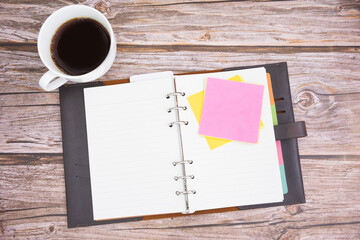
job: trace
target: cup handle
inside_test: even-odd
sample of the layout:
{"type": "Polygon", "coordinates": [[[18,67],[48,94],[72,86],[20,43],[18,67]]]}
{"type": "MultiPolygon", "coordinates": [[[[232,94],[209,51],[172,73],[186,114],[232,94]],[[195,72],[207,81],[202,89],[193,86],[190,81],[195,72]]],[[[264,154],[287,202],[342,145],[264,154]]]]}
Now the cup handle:
{"type": "Polygon", "coordinates": [[[43,75],[39,81],[39,83],[40,87],[46,91],[50,91],[54,90],[58,88],[67,82],[69,80],[59,77],[51,72],[49,71],[43,75]]]}

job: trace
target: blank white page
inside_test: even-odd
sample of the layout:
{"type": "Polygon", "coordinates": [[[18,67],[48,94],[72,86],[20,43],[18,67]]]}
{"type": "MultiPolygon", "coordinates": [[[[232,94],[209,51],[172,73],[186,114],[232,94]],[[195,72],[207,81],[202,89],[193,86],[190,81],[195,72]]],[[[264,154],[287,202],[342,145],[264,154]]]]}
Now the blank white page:
{"type": "Polygon", "coordinates": [[[173,78],[165,78],[156,80],[141,82],[89,88],[84,89],[90,172],[93,209],[93,216],[95,220],[181,212],[185,209],[185,199],[175,195],[176,191],[183,188],[180,181],[175,181],[174,176],[181,174],[180,168],[172,166],[172,162],[180,160],[178,133],[177,128],[171,128],[167,125],[175,119],[175,114],[167,112],[168,108],[173,107],[175,103],[173,98],[166,100],[166,94],[174,91],[174,83],[173,78]]]}
{"type": "Polygon", "coordinates": [[[242,76],[245,82],[265,85],[264,92],[262,110],[262,114],[261,118],[264,124],[264,129],[260,131],[260,135],[258,144],[253,144],[232,141],[211,151],[204,137],[198,134],[199,125],[186,98],[187,97],[179,98],[179,106],[187,106],[188,110],[179,112],[181,120],[189,121],[188,125],[181,128],[183,143],[183,147],[185,159],[193,160],[193,164],[186,166],[187,170],[187,174],[191,174],[195,176],[193,180],[188,180],[188,186],[190,190],[196,190],[196,195],[189,195],[191,205],[190,208],[194,211],[208,209],[229,207],[274,202],[283,201],[283,196],[272,120],[269,96],[267,83],[266,72],[264,68],[252,69],[217,73],[182,76],[176,76],[176,87],[178,91],[184,92],[189,96],[198,92],[204,90],[205,81],[206,77],[212,77],[224,79],[228,79],[236,75],[242,76]]]}

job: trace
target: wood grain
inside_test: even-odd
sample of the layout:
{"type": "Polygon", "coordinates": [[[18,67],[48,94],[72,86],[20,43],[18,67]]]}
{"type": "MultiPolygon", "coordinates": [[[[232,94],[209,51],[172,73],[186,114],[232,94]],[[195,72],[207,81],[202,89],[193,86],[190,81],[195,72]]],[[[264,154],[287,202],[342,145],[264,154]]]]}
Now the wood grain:
{"type": "Polygon", "coordinates": [[[181,217],[175,218],[115,224],[67,230],[63,173],[63,165],[50,163],[38,165],[3,165],[0,169],[0,193],[6,192],[6,197],[2,196],[0,212],[1,230],[0,236],[7,238],[14,236],[20,238],[29,236],[43,238],[81,238],[94,239],[98,238],[115,239],[147,239],[151,238],[158,239],[186,239],[190,237],[198,239],[208,239],[214,237],[224,239],[246,239],[250,238],[265,239],[295,239],[310,238],[315,239],[324,238],[328,239],[349,238],[358,238],[360,223],[360,198],[358,184],[360,173],[360,157],[344,158],[324,158],[318,159],[307,158],[302,160],[303,175],[307,199],[307,204],[223,213],[181,217]]]}
{"type": "Polygon", "coordinates": [[[330,1],[323,0],[319,1],[273,1],[266,2],[250,1],[173,1],[169,2],[159,1],[96,1],[91,0],[87,1],[45,1],[47,4],[36,4],[26,1],[2,1],[0,6],[0,25],[2,29],[0,33],[0,41],[27,42],[35,42],[42,23],[49,15],[57,9],[70,4],[79,3],[95,7],[104,13],[108,18],[113,27],[118,43],[143,44],[149,45],[158,44],[224,45],[229,46],[247,45],[296,46],[358,46],[360,41],[360,31],[358,27],[360,23],[360,5],[359,1],[346,0],[330,1]]]}
{"type": "MultiPolygon", "coordinates": [[[[193,52],[189,51],[171,52],[129,52],[121,51],[109,73],[104,76],[101,80],[112,80],[122,78],[127,78],[132,75],[157,71],[172,70],[176,73],[218,69],[226,67],[242,66],[283,61],[288,61],[293,104],[296,120],[306,120],[309,137],[300,140],[300,155],[337,154],[360,154],[360,147],[358,143],[360,139],[359,125],[360,111],[356,103],[360,102],[360,76],[358,70],[360,66],[360,56],[359,52],[301,53],[284,54],[264,53],[258,54],[216,51],[212,52],[193,52]]],[[[37,82],[43,72],[43,67],[36,53],[25,49],[20,50],[10,49],[0,51],[0,56],[5,56],[7,62],[0,65],[0,105],[1,109],[0,142],[0,152],[9,153],[34,153],[38,152],[55,153],[62,153],[58,94],[41,92],[37,82]],[[27,67],[22,68],[20,62],[27,67]]]]}
{"type": "Polygon", "coordinates": [[[79,0],[43,1],[5,0],[0,3],[0,239],[360,239],[360,133],[359,128],[360,110],[360,4],[360,0],[258,1],[206,0],[193,1],[187,0],[147,0],[123,1],[79,0]],[[47,71],[41,62],[37,53],[36,42],[38,32],[44,20],[54,11],[64,6],[78,3],[88,5],[104,13],[112,25],[118,42],[117,57],[113,67],[101,80],[113,80],[125,78],[135,74],[171,70],[177,73],[288,61],[293,106],[296,120],[306,120],[309,136],[299,140],[302,170],[307,203],[299,205],[153,220],[70,229],[66,225],[66,202],[62,153],[58,92],[43,92],[38,85],[39,78],[47,71]]]}
{"type": "MultiPolygon", "coordinates": [[[[307,122],[308,137],[299,140],[300,155],[326,155],[330,154],[339,155],[350,154],[355,155],[359,155],[360,149],[358,142],[360,141],[360,133],[356,130],[359,126],[360,111],[356,102],[360,102],[360,93],[345,93],[343,94],[319,93],[320,90],[324,91],[324,88],[319,88],[318,84],[303,86],[296,90],[293,97],[294,105],[293,105],[297,120],[303,120],[307,122]]],[[[15,106],[2,107],[0,131],[0,152],[7,153],[35,153],[39,152],[50,153],[62,153],[60,117],[59,106],[55,104],[22,105],[15,106]]],[[[1,96],[5,101],[9,95],[12,99],[17,98],[14,102],[23,102],[22,98],[30,98],[37,99],[39,95],[51,95],[48,93],[41,94],[37,93],[27,94],[16,94],[1,96]]],[[[20,157],[19,162],[23,161],[20,157]]]]}
{"type": "MultiPolygon", "coordinates": [[[[166,71],[171,70],[175,73],[181,73],[205,70],[211,70],[237,66],[246,66],[250,65],[285,61],[288,62],[291,85],[294,87],[299,84],[307,84],[313,79],[327,88],[333,93],[341,89],[344,92],[352,92],[359,86],[358,82],[359,78],[358,70],[360,66],[360,48],[342,49],[338,51],[323,52],[317,48],[313,49],[312,52],[303,52],[301,48],[297,51],[292,51],[286,48],[279,48],[277,53],[265,48],[253,48],[246,51],[225,51],[220,47],[207,48],[204,52],[194,49],[171,47],[144,51],[142,46],[139,47],[135,46],[126,48],[123,46],[119,46],[117,56],[113,66],[107,74],[99,80],[113,80],[117,79],[128,78],[132,75],[157,71],[166,71]],[[263,52],[256,52],[257,49],[263,49],[263,52]]],[[[42,91],[38,84],[38,80],[47,70],[41,62],[36,50],[36,46],[15,46],[0,47],[0,94],[4,93],[21,92],[37,92],[42,91]]]]}

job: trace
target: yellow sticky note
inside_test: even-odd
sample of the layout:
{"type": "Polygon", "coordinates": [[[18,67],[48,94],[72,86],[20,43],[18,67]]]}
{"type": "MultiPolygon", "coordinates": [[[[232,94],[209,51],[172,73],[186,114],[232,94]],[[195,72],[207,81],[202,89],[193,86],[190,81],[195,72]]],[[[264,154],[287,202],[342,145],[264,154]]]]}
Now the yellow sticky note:
{"type": "MultiPolygon", "coordinates": [[[[204,91],[205,90],[201,91],[188,97],[187,98],[188,101],[195,117],[198,123],[200,124],[201,115],[202,111],[204,96],[204,91]]],[[[231,142],[231,140],[228,140],[211,137],[205,137],[206,140],[211,150],[223,145],[229,142],[231,142]]]]}
{"type": "Polygon", "coordinates": [[[204,91],[205,90],[201,91],[188,97],[187,98],[188,101],[195,117],[199,124],[200,124],[201,115],[202,111],[204,96],[204,91]]]}
{"type": "Polygon", "coordinates": [[[229,80],[231,81],[244,82],[243,77],[239,76],[240,75],[236,75],[228,79],[229,80]]]}

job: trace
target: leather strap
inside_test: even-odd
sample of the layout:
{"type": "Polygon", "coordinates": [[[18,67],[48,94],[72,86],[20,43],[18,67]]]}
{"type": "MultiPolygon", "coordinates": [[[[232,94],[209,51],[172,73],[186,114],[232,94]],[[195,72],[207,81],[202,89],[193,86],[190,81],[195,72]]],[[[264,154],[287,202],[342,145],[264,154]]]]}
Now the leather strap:
{"type": "Polygon", "coordinates": [[[300,122],[295,122],[284,124],[276,125],[274,126],[275,136],[276,140],[281,140],[293,138],[298,138],[307,136],[306,126],[304,121],[298,121],[300,122]]]}

